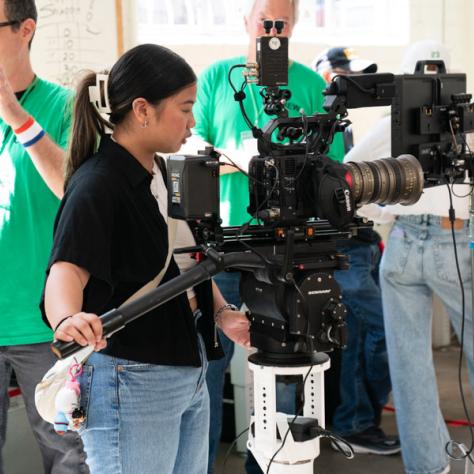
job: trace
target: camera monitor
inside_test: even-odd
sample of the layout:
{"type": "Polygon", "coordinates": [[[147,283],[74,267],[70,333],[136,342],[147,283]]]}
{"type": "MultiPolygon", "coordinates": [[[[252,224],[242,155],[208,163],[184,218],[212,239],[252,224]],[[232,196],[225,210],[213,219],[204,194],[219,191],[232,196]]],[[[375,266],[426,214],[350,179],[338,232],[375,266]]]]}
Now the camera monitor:
{"type": "MultiPolygon", "coordinates": [[[[452,162],[458,155],[456,144],[462,145],[466,142],[463,133],[473,128],[474,113],[470,101],[470,95],[466,94],[466,74],[416,74],[395,76],[397,93],[393,100],[392,109],[392,156],[407,154],[414,155],[421,163],[425,176],[425,187],[446,182],[447,171],[456,164],[452,162]]],[[[464,179],[464,174],[461,172],[453,177],[457,181],[464,179]]]]}

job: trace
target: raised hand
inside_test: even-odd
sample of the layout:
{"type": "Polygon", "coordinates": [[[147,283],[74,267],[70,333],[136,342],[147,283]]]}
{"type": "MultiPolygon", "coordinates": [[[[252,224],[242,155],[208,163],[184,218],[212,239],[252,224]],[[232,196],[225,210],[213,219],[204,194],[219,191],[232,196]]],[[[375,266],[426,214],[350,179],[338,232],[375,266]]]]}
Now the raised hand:
{"type": "Polygon", "coordinates": [[[21,127],[28,119],[29,115],[23,108],[19,102],[2,67],[0,65],[0,118],[14,129],[21,127]]]}

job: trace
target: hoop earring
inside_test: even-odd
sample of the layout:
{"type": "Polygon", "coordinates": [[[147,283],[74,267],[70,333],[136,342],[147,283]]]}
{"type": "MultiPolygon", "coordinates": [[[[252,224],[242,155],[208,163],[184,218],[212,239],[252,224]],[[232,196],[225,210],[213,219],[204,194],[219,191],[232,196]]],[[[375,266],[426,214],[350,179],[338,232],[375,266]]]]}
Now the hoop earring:
{"type": "Polygon", "coordinates": [[[148,126],[148,122],[146,119],[145,121],[141,126],[141,128],[147,128],[148,126]]]}

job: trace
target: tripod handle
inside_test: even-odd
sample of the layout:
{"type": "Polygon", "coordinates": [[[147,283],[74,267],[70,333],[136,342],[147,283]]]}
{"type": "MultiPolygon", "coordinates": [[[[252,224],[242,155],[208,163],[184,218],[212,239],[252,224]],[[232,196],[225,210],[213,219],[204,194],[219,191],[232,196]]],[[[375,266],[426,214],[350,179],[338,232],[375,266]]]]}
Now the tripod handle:
{"type": "MultiPolygon", "coordinates": [[[[103,336],[108,337],[125,326],[124,315],[122,308],[117,309],[113,309],[100,316],[103,328],[103,336]]],[[[58,359],[63,359],[77,352],[84,347],[74,341],[64,341],[56,340],[51,345],[51,350],[58,359]]]]}
{"type": "MultiPolygon", "coordinates": [[[[155,308],[184,292],[190,287],[203,282],[226,268],[242,266],[249,268],[260,268],[264,266],[260,256],[243,252],[236,252],[221,256],[212,248],[207,251],[206,255],[212,257],[203,261],[184,273],[160,285],[139,298],[124,304],[120,308],[111,310],[100,316],[103,327],[103,336],[108,337],[131,322],[155,308]]],[[[51,346],[53,353],[60,359],[67,357],[78,351],[83,347],[75,342],[55,341],[51,346]]]]}
{"type": "Polygon", "coordinates": [[[76,342],[72,341],[68,342],[56,340],[50,346],[52,351],[57,358],[61,360],[79,351],[83,347],[76,342]]]}

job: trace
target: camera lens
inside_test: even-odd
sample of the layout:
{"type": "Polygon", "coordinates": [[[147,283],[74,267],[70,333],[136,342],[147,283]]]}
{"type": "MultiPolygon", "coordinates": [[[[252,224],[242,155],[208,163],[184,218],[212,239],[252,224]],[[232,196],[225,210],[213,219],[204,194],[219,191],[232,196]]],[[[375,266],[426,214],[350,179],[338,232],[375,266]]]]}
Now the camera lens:
{"type": "Polygon", "coordinates": [[[418,201],[422,193],[424,181],[423,171],[418,160],[413,155],[402,155],[397,158],[388,158],[367,162],[349,162],[344,165],[349,176],[346,175],[356,204],[361,205],[372,203],[385,204],[396,204],[411,205],[418,201]]]}

